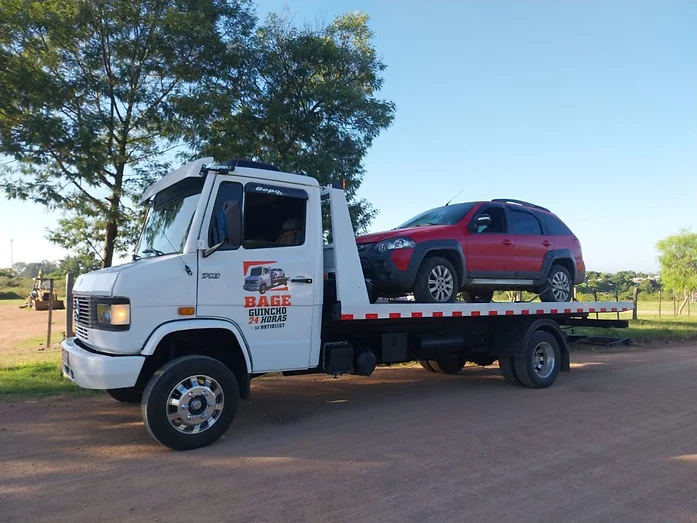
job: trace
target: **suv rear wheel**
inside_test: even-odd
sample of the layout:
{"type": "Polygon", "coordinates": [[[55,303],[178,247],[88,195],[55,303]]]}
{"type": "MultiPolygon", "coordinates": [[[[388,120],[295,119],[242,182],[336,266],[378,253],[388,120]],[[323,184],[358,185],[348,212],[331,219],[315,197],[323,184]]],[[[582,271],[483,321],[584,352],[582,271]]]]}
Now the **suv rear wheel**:
{"type": "Polygon", "coordinates": [[[550,271],[547,284],[548,288],[542,293],[540,297],[543,302],[568,302],[572,300],[573,292],[573,285],[571,276],[568,270],[564,267],[560,265],[553,265],[550,271]]]}
{"type": "Polygon", "coordinates": [[[417,302],[422,303],[451,303],[455,301],[459,288],[459,283],[457,274],[452,264],[447,260],[441,257],[434,256],[425,259],[419,269],[414,286],[413,293],[417,302]]]}

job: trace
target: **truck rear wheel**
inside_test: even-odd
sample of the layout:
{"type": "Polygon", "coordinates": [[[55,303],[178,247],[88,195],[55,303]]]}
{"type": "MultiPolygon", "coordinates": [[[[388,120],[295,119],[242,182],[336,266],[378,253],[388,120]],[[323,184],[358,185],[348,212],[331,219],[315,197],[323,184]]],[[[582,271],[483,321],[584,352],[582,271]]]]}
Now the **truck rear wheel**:
{"type": "Polygon", "coordinates": [[[516,375],[522,385],[532,388],[546,388],[553,384],[560,370],[561,358],[561,353],[558,341],[552,334],[544,331],[537,331],[531,336],[522,356],[514,359],[516,375]]]}
{"type": "Polygon", "coordinates": [[[441,358],[441,359],[429,361],[430,365],[435,372],[446,374],[456,374],[462,370],[466,364],[466,360],[461,358],[458,356],[450,356],[452,357],[441,358]]]}
{"type": "Polygon", "coordinates": [[[522,385],[518,378],[516,374],[514,361],[512,357],[508,356],[499,358],[499,366],[500,372],[506,382],[513,385],[522,385]]]}
{"type": "Polygon", "coordinates": [[[185,356],[170,361],[157,371],[150,380],[144,392],[142,403],[142,413],[145,426],[153,438],[163,445],[176,450],[188,450],[206,446],[216,441],[227,431],[236,414],[240,395],[237,381],[228,367],[213,358],[201,356],[185,356]]]}
{"type": "Polygon", "coordinates": [[[436,372],[433,368],[428,360],[419,360],[419,364],[426,370],[430,372],[436,372]]]}
{"type": "Polygon", "coordinates": [[[143,393],[143,389],[133,387],[131,388],[110,389],[106,390],[108,395],[117,401],[128,404],[136,403],[140,403],[142,399],[143,393]]]}

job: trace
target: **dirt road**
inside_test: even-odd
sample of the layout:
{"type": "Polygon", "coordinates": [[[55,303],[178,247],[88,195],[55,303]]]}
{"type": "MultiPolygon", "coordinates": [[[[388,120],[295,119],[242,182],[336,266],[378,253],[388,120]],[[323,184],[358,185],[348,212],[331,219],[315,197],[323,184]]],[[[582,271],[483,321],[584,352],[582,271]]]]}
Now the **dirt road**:
{"type": "MultiPolygon", "coordinates": [[[[36,311],[28,309],[20,309],[17,303],[13,299],[12,303],[0,301],[0,364],[11,364],[18,360],[32,361],[37,359],[36,350],[45,347],[48,321],[48,311],[36,311]]],[[[65,310],[54,310],[52,316],[52,340],[57,341],[61,339],[65,328],[65,310]]]]}
{"type": "Polygon", "coordinates": [[[244,404],[234,426],[223,440],[208,448],[186,453],[172,452],[154,444],[145,433],[137,407],[123,406],[104,398],[60,398],[0,405],[0,521],[184,521],[189,522],[328,521],[393,522],[416,521],[644,522],[697,521],[697,346],[608,354],[574,353],[574,368],[549,390],[530,390],[506,385],[494,369],[466,369],[458,376],[437,375],[418,369],[382,369],[369,379],[301,377],[255,381],[252,402],[244,404]]]}

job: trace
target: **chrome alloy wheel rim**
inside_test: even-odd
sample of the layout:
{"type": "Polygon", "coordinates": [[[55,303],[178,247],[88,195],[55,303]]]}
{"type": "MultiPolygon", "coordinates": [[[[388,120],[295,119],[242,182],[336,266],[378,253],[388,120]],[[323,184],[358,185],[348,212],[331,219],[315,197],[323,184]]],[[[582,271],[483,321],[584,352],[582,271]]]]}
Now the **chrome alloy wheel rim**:
{"type": "Polygon", "coordinates": [[[428,290],[433,299],[437,302],[446,302],[452,295],[454,288],[453,276],[447,267],[441,265],[437,265],[432,270],[429,276],[428,283],[428,290]]]}
{"type": "Polygon", "coordinates": [[[169,394],[167,402],[167,415],[170,423],[177,431],[187,434],[195,434],[203,432],[211,428],[221,416],[224,405],[224,394],[222,388],[216,380],[206,375],[194,375],[186,378],[178,383],[169,394]]]}
{"type": "Polygon", "coordinates": [[[551,374],[554,368],[556,359],[553,347],[547,342],[542,342],[533,350],[532,361],[534,371],[537,376],[542,379],[548,378],[551,374]]]}
{"type": "Polygon", "coordinates": [[[568,301],[570,294],[570,281],[568,276],[563,272],[560,271],[555,273],[553,277],[551,282],[552,290],[553,295],[556,301],[561,302],[568,301]]]}

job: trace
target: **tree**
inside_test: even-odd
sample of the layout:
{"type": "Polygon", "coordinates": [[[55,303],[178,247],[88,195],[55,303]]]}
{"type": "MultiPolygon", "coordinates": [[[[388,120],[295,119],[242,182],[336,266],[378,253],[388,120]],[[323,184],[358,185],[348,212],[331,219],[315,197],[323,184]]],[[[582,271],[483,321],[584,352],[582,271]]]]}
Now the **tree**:
{"type": "Polygon", "coordinates": [[[684,301],[679,308],[678,314],[681,314],[689,299],[689,292],[697,288],[697,234],[683,228],[678,234],[672,235],[658,242],[659,260],[661,268],[661,282],[664,287],[684,294],[684,301]]]}
{"type": "Polygon", "coordinates": [[[241,102],[234,97],[222,96],[204,108],[191,107],[189,142],[194,149],[219,159],[238,158],[252,159],[273,164],[285,171],[305,174],[314,177],[324,184],[343,178],[355,230],[364,230],[376,213],[367,201],[356,198],[356,194],[365,172],[363,159],[374,139],[392,123],[395,110],[394,103],[375,97],[384,83],[381,74],[386,67],[376,54],[366,14],[346,14],[319,28],[298,28],[291,25],[287,18],[273,15],[257,30],[252,42],[252,60],[246,73],[250,82],[241,102]]]}
{"type": "Polygon", "coordinates": [[[100,265],[100,262],[93,253],[89,253],[85,255],[68,256],[64,258],[59,262],[57,272],[63,275],[70,273],[74,274],[75,276],[89,272],[98,269],[100,265]]]}
{"type": "Polygon", "coordinates": [[[66,213],[57,230],[48,237],[65,248],[83,244],[84,236],[102,245],[103,266],[111,266],[115,250],[123,250],[141,214],[130,206],[145,182],[160,173],[143,168],[181,141],[182,111],[207,101],[221,90],[229,100],[235,100],[243,77],[239,72],[255,20],[246,0],[62,0],[58,2],[38,2],[31,0],[0,0],[0,125],[0,153],[15,159],[16,166],[0,175],[0,186],[9,198],[27,199],[66,213]]]}

